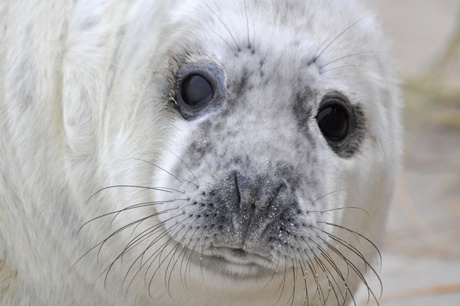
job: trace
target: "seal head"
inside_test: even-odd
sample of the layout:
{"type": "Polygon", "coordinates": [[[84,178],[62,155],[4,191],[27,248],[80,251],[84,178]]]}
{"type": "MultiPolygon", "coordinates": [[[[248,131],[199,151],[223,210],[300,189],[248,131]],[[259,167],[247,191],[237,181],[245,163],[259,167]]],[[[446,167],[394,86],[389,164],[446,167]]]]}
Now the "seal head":
{"type": "MultiPolygon", "coordinates": [[[[371,17],[354,13],[339,23],[330,25],[320,31],[318,27],[325,15],[299,4],[300,13],[287,17],[288,8],[280,4],[262,8],[250,5],[233,11],[249,19],[246,25],[236,24],[233,16],[216,13],[227,9],[210,9],[204,21],[196,20],[197,27],[182,33],[174,40],[169,98],[176,110],[175,135],[159,160],[152,186],[162,187],[154,192],[159,217],[170,239],[167,244],[175,247],[174,255],[219,280],[248,283],[249,288],[258,283],[260,290],[268,283],[287,288],[280,298],[297,302],[316,299],[321,303],[328,299],[339,304],[351,298],[358,283],[365,281],[364,270],[376,273],[371,260],[378,252],[374,244],[378,241],[392,187],[395,168],[387,166],[397,160],[397,116],[393,109],[397,96],[394,82],[380,53],[381,46],[371,17]],[[209,24],[213,24],[211,31],[201,32],[209,24]]],[[[341,8],[321,7],[328,13],[337,14],[341,8]]]]}

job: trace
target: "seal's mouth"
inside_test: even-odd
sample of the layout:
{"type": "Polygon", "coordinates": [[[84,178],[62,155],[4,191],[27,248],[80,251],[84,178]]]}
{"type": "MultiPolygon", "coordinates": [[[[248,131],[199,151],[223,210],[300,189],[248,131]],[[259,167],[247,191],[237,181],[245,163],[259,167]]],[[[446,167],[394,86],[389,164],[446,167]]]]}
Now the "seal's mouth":
{"type": "Polygon", "coordinates": [[[256,278],[270,276],[276,273],[276,267],[273,267],[272,261],[267,257],[254,253],[249,252],[241,248],[237,248],[222,246],[217,247],[213,245],[212,247],[204,251],[199,256],[200,265],[213,271],[228,277],[241,279],[256,278]]]}

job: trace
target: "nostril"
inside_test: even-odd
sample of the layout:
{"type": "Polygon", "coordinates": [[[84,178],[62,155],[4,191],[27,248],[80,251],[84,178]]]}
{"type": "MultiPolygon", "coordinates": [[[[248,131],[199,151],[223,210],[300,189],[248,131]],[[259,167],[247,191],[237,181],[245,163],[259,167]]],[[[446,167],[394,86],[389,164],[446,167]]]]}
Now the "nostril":
{"type": "Polygon", "coordinates": [[[239,184],[238,179],[238,172],[236,171],[233,172],[234,181],[235,197],[238,204],[241,202],[241,196],[239,184]]]}
{"type": "Polygon", "coordinates": [[[276,183],[275,182],[275,187],[273,189],[274,191],[273,196],[274,198],[279,194],[281,190],[286,188],[287,187],[284,181],[279,181],[276,187],[276,183]]]}
{"type": "Polygon", "coordinates": [[[283,194],[283,190],[288,189],[285,187],[287,187],[284,181],[280,180],[270,180],[261,185],[258,192],[258,199],[263,202],[265,206],[269,206],[274,200],[282,194],[283,194]]]}

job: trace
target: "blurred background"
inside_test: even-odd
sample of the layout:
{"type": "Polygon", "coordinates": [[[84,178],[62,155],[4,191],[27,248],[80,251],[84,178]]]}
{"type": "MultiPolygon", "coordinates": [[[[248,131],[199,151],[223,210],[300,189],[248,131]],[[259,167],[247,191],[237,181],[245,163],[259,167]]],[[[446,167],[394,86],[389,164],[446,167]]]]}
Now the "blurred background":
{"type": "MultiPolygon", "coordinates": [[[[393,53],[399,63],[404,102],[405,147],[404,166],[398,182],[395,203],[391,209],[385,245],[382,251],[383,261],[381,276],[384,286],[384,293],[380,302],[381,306],[415,305],[420,306],[437,305],[460,306],[460,0],[365,0],[370,8],[374,9],[382,23],[387,37],[392,41],[393,53]]],[[[366,305],[367,295],[362,291],[357,300],[357,305],[366,305]]]]}

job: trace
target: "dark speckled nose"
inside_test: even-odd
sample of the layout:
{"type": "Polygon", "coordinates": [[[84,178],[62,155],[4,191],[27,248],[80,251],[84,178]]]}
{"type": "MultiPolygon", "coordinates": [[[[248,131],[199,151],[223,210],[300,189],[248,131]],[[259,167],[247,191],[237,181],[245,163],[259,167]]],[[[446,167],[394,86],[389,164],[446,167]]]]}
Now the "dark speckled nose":
{"type": "Polygon", "coordinates": [[[224,187],[215,192],[222,193],[217,196],[224,200],[222,204],[226,206],[227,210],[232,213],[233,225],[235,230],[246,238],[251,235],[262,231],[287,209],[293,205],[296,201],[292,192],[285,182],[279,178],[275,178],[269,175],[246,175],[238,171],[231,171],[225,180],[224,187]]]}

